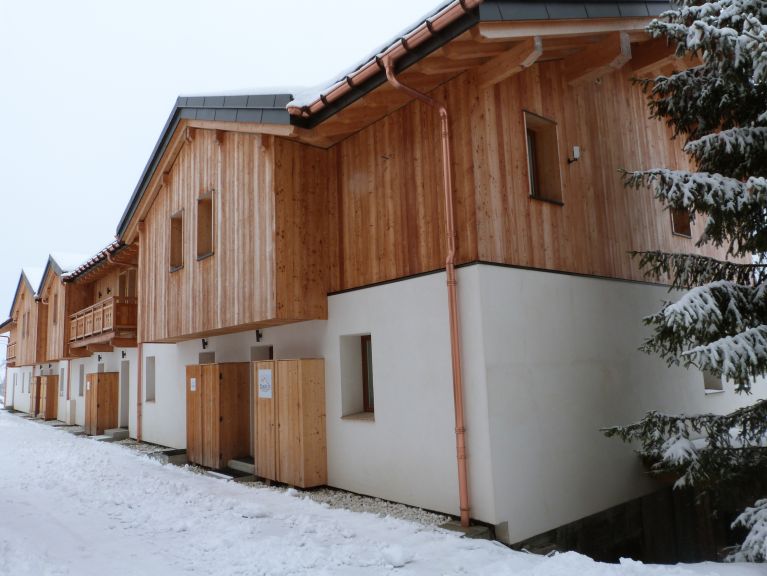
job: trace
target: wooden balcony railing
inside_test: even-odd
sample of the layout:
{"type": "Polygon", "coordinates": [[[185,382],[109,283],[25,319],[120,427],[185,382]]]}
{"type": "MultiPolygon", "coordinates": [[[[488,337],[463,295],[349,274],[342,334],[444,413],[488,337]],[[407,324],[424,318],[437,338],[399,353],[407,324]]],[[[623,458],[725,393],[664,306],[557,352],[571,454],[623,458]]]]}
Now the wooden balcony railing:
{"type": "Polygon", "coordinates": [[[126,332],[135,334],[137,323],[137,298],[111,297],[78,312],[70,316],[70,334],[69,341],[74,342],[112,333],[119,334],[126,332]]]}
{"type": "Polygon", "coordinates": [[[14,360],[16,357],[16,342],[9,342],[7,347],[6,360],[9,361],[14,360]]]}

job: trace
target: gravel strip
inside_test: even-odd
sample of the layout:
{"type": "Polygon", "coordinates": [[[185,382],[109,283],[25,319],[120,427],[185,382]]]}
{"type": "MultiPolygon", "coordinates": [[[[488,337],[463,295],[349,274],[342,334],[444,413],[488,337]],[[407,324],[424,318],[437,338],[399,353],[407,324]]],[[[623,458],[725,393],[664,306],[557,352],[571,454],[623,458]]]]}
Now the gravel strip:
{"type": "Polygon", "coordinates": [[[395,518],[418,523],[425,526],[439,526],[453,519],[450,516],[376,498],[327,487],[323,487],[309,490],[301,490],[284,486],[269,486],[259,481],[241,483],[245,485],[261,488],[267,488],[278,491],[290,493],[299,497],[308,498],[316,502],[325,504],[331,508],[345,509],[357,512],[365,512],[375,514],[381,517],[389,516],[395,518]]]}

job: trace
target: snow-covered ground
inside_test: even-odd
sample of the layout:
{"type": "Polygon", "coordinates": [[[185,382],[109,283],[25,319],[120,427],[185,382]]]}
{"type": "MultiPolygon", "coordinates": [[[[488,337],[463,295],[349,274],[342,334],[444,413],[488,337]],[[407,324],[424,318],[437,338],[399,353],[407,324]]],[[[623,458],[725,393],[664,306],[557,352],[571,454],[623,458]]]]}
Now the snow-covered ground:
{"type": "Polygon", "coordinates": [[[436,575],[477,574],[536,576],[599,576],[690,575],[753,576],[765,574],[765,565],[731,565],[647,566],[628,560],[619,565],[600,564],[573,553],[544,558],[516,552],[494,542],[464,539],[446,531],[377,515],[333,509],[305,498],[296,490],[285,493],[228,483],[158,462],[126,448],[76,437],[46,425],[28,421],[0,410],[0,575],[182,575],[197,574],[234,575],[300,574],[355,575],[400,573],[436,575]]]}

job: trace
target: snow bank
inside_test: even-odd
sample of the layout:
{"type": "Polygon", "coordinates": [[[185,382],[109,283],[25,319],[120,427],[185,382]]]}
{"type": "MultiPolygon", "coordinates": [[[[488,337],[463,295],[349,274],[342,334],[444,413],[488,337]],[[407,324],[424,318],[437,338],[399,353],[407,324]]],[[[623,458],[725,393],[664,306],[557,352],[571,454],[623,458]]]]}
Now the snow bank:
{"type": "Polygon", "coordinates": [[[600,564],[576,553],[544,558],[512,551],[497,543],[464,539],[452,533],[394,519],[328,508],[301,496],[301,492],[280,493],[223,482],[171,466],[164,466],[136,452],[82,438],[0,411],[0,575],[117,575],[246,574],[272,575],[291,574],[481,574],[531,576],[673,575],[752,576],[763,573],[763,566],[706,564],[669,567],[626,561],[619,565],[600,564]]]}

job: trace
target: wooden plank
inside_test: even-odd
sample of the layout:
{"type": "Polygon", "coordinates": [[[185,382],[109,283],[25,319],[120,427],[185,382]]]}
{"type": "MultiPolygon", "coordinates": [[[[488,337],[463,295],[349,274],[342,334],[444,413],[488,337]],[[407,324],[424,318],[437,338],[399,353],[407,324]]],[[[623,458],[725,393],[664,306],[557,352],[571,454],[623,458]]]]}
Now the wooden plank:
{"type": "Polygon", "coordinates": [[[518,73],[534,64],[539,59],[543,52],[543,43],[540,35],[523,40],[509,50],[479,67],[476,72],[479,89],[494,85],[511,76],[518,73]]]}
{"type": "Polygon", "coordinates": [[[200,366],[201,373],[202,391],[202,465],[215,469],[220,468],[220,419],[219,393],[220,387],[218,366],[214,364],[200,366]]]}
{"type": "Polygon", "coordinates": [[[255,451],[254,458],[256,475],[269,480],[277,480],[276,425],[274,386],[276,376],[274,361],[261,361],[252,363],[252,376],[254,395],[254,414],[253,423],[254,439],[253,443],[255,451]],[[271,385],[270,391],[263,386],[259,390],[259,371],[264,371],[263,375],[270,379],[271,385]]]}
{"type": "Polygon", "coordinates": [[[638,44],[632,46],[632,52],[631,67],[636,77],[653,75],[659,73],[661,69],[668,65],[675,66],[679,69],[684,69],[699,65],[701,62],[699,57],[694,57],[688,56],[681,58],[677,57],[675,48],[669,45],[665,38],[657,38],[638,44]]]}
{"type": "Polygon", "coordinates": [[[302,411],[301,392],[299,377],[299,362],[292,360],[277,360],[276,365],[276,384],[275,389],[277,421],[278,422],[276,439],[277,461],[277,480],[295,486],[299,486],[303,483],[302,464],[303,448],[301,430],[301,415],[302,411]]]}
{"type": "Polygon", "coordinates": [[[631,40],[626,32],[615,32],[609,34],[601,41],[573,54],[564,60],[564,64],[568,83],[574,86],[581,85],[594,80],[621,68],[631,59],[631,40]]]}
{"type": "Polygon", "coordinates": [[[202,416],[201,412],[202,382],[200,365],[188,365],[186,368],[186,419],[187,457],[190,463],[202,464],[202,416]]]}
{"type": "Polygon", "coordinates": [[[324,360],[320,359],[306,359],[300,361],[300,370],[299,374],[301,401],[301,434],[302,444],[301,475],[296,485],[305,488],[323,485],[327,484],[327,461],[324,360]]]}
{"type": "Polygon", "coordinates": [[[96,400],[97,390],[97,373],[86,374],[85,399],[85,420],[84,425],[86,434],[91,435],[96,435],[97,419],[97,404],[96,400]]]}

